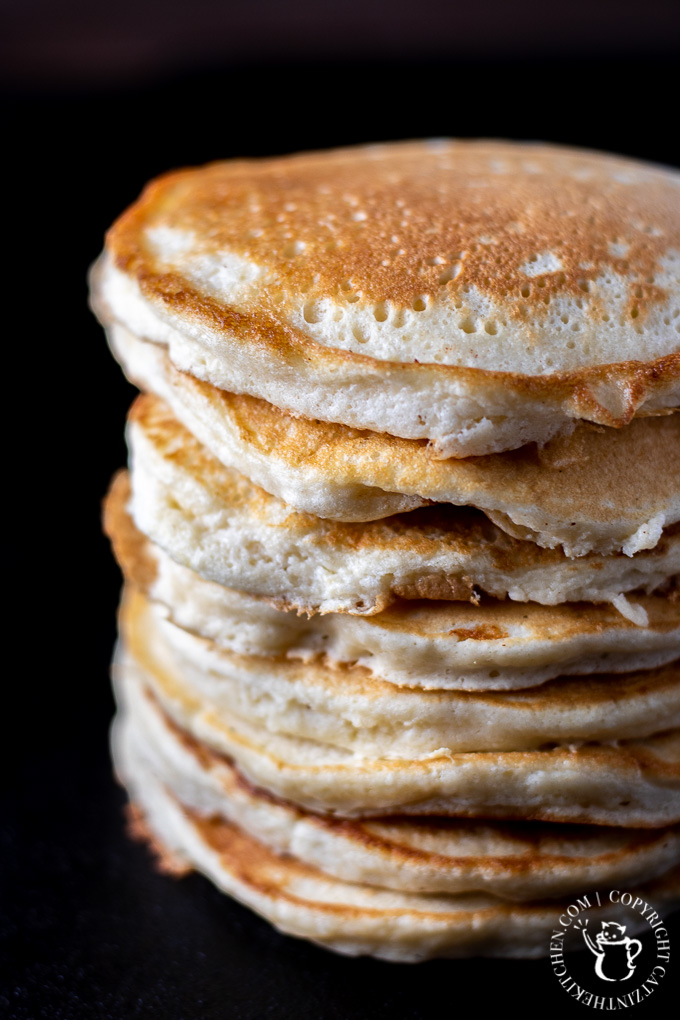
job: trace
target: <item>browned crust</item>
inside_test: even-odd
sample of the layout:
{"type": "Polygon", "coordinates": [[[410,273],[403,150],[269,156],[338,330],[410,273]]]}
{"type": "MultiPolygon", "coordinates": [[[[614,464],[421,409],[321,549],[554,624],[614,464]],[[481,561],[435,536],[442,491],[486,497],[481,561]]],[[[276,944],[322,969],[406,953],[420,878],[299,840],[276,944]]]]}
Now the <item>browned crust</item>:
{"type": "MultiPolygon", "coordinates": [[[[204,819],[187,809],[183,809],[212,848],[229,860],[229,871],[237,864],[239,877],[253,887],[265,892],[296,903],[305,904],[304,900],[282,889],[276,881],[278,865],[285,861],[286,870],[294,873],[298,876],[325,877],[320,870],[289,857],[280,857],[229,823],[218,819],[204,819]]],[[[403,910],[376,910],[366,907],[356,908],[324,902],[319,904],[314,903],[314,907],[325,912],[356,916],[375,914],[397,916],[403,916],[403,910]]],[[[542,905],[540,900],[525,904],[504,904],[507,911],[529,912],[542,905]]],[[[649,883],[652,888],[656,885],[662,887],[670,881],[677,887],[680,868],[668,875],[649,883]]],[[[473,910],[470,917],[493,916],[498,907],[473,910]]],[[[442,914],[421,909],[408,912],[422,916],[430,916],[442,920],[442,914]]]]}
{"type": "MultiPolygon", "coordinates": [[[[127,510],[130,493],[129,475],[122,470],[114,478],[104,504],[105,530],[111,540],[117,560],[129,585],[146,595],[150,595],[156,575],[157,563],[153,552],[154,544],[139,531],[127,510]]],[[[471,599],[454,598],[452,584],[434,578],[431,586],[425,578],[423,584],[418,583],[403,588],[411,593],[411,601],[406,595],[373,619],[386,629],[403,627],[403,615],[409,615],[413,627],[418,630],[418,618],[425,613],[427,630],[430,617],[440,609],[436,602],[456,601],[491,609],[496,613],[511,614],[508,626],[524,620],[528,604],[478,596],[472,585],[461,584],[460,592],[471,591],[471,599]],[[437,594],[440,590],[445,592],[444,598],[437,594]]],[[[542,627],[549,628],[557,611],[562,618],[568,612],[571,628],[580,632],[585,629],[590,633],[600,633],[611,627],[614,620],[618,629],[637,629],[636,625],[624,617],[610,604],[599,604],[596,609],[589,603],[564,603],[558,607],[546,607],[533,603],[531,607],[532,616],[538,611],[543,614],[542,627]]],[[[679,579],[672,578],[653,596],[646,596],[642,604],[649,614],[651,627],[658,632],[668,632],[680,623],[680,611],[676,605],[680,591],[679,579]]],[[[446,631],[463,640],[500,640],[508,635],[507,629],[499,625],[476,622],[446,631]]],[[[456,614],[466,613],[463,607],[456,607],[456,614]]],[[[253,600],[267,602],[258,596],[248,595],[253,600]]]]}
{"type": "MultiPolygon", "coordinates": [[[[517,853],[498,855],[483,855],[483,870],[497,874],[527,875],[542,870],[562,867],[573,863],[574,857],[566,853],[542,853],[539,860],[535,855],[536,846],[547,837],[547,830],[552,826],[560,830],[559,837],[567,840],[581,838],[599,828],[594,826],[579,826],[572,823],[534,822],[515,822],[502,819],[490,822],[494,830],[524,844],[523,849],[517,853]]],[[[464,868],[471,865],[470,857],[440,854],[432,851],[419,849],[376,834],[368,828],[370,823],[354,820],[334,819],[327,816],[315,817],[315,823],[341,833],[347,833],[348,837],[370,849],[415,862],[426,862],[431,866],[435,865],[443,870],[451,867],[464,868]]],[[[615,850],[600,852],[592,858],[599,863],[613,863],[659,842],[680,830],[678,825],[659,830],[628,829],[626,844],[615,850]]],[[[484,823],[484,819],[455,818],[396,818],[370,820],[402,824],[411,828],[439,830],[450,825],[456,829],[475,828],[484,823]]]]}
{"type": "Polygon", "coordinates": [[[152,587],[157,575],[157,564],[150,550],[149,540],[137,529],[127,509],[130,497],[130,481],[128,471],[120,470],[113,478],[103,504],[103,528],[112,545],[115,557],[122,570],[127,581],[143,592],[148,592],[152,587]]]}
{"type": "MultiPolygon", "coordinates": [[[[535,848],[546,838],[557,834],[561,838],[582,838],[597,831],[596,826],[581,826],[568,823],[553,827],[553,823],[500,822],[494,820],[491,825],[496,830],[523,844],[524,850],[517,854],[483,856],[484,871],[504,875],[510,871],[519,877],[545,870],[573,865],[573,855],[559,853],[536,855],[535,848]]],[[[400,860],[427,864],[441,869],[470,867],[470,857],[442,855],[403,845],[370,831],[367,822],[334,818],[304,811],[289,803],[273,797],[244,779],[238,769],[228,764],[234,776],[255,797],[281,805],[313,823],[346,836],[367,848],[400,860]]],[[[287,855],[279,855],[268,849],[235,825],[218,816],[206,817],[182,805],[182,810],[198,829],[211,847],[222,855],[230,856],[232,851],[243,843],[251,845],[251,853],[243,859],[256,869],[261,862],[283,862],[300,873],[323,875],[320,871],[287,855]]],[[[175,876],[184,874],[192,868],[177,861],[159,842],[148,826],[143,813],[135,804],[127,807],[128,834],[147,843],[158,858],[158,869],[175,876]]],[[[613,864],[677,834],[680,826],[676,825],[655,830],[626,829],[626,843],[617,850],[597,854],[594,859],[600,864],[613,864]]],[[[406,825],[412,828],[468,828],[480,823],[451,818],[419,819],[389,817],[372,820],[406,825]]],[[[201,751],[192,737],[177,733],[190,752],[201,751]]],[[[244,863],[239,869],[240,877],[253,885],[250,867],[244,863]]],[[[208,752],[208,759],[225,761],[212,752],[208,752]]],[[[270,882],[254,883],[261,888],[270,889],[270,882]]]]}
{"type": "MultiPolygon", "coordinates": [[[[490,756],[502,756],[507,767],[512,768],[514,760],[519,764],[532,754],[537,766],[541,767],[550,763],[551,758],[560,759],[564,765],[570,758],[581,759],[580,766],[613,768],[617,774],[648,775],[654,784],[671,786],[680,779],[680,730],[671,730],[643,740],[632,739],[624,741],[613,747],[595,742],[582,744],[575,748],[557,745],[531,751],[505,752],[477,752],[449,753],[423,760],[389,758],[371,762],[371,768],[375,771],[388,772],[402,770],[406,767],[414,771],[430,771],[440,763],[449,765],[459,759],[486,759],[490,756]],[[670,745],[671,755],[669,760],[663,756],[665,745],[670,745]]],[[[540,821],[581,824],[593,824],[587,808],[581,811],[574,806],[566,819],[563,813],[542,805],[524,806],[520,809],[485,805],[483,812],[471,807],[457,806],[455,817],[500,819],[518,821],[540,821]]],[[[232,737],[244,747],[261,754],[261,750],[248,739],[232,732],[232,737]]],[[[634,828],[659,828],[658,823],[638,822],[634,828]]],[[[232,765],[233,759],[208,749],[210,753],[232,765]]],[[[144,691],[154,704],[158,705],[158,700],[148,689],[144,691]]],[[[153,669],[142,654],[141,662],[144,669],[153,669]]],[[[336,770],[341,773],[352,766],[335,765],[336,770]]],[[[617,825],[613,822],[601,821],[595,824],[606,826],[617,825]]],[[[298,767],[289,763],[285,767],[294,772],[298,767]]],[[[428,817],[428,812],[417,812],[418,817],[428,817]]],[[[324,765],[315,767],[312,771],[323,771],[324,765]]],[[[372,818],[380,815],[365,815],[372,818]]]]}
{"type": "Polygon", "coordinates": [[[476,605],[480,602],[480,597],[471,579],[464,574],[461,578],[449,576],[425,576],[410,584],[395,584],[392,589],[394,597],[410,601],[417,600],[429,600],[460,601],[469,602],[476,605]]]}
{"type": "Polygon", "coordinates": [[[139,259],[119,260],[119,267],[134,275],[144,296],[153,303],[160,304],[175,315],[190,318],[210,330],[236,338],[240,344],[276,357],[297,372],[304,373],[309,362],[315,362],[329,379],[338,367],[347,366],[357,373],[370,373],[384,380],[400,375],[404,384],[422,385],[424,373],[439,376],[443,381],[460,382],[472,390],[490,388],[514,391],[518,399],[561,404],[571,416],[619,429],[632,420],[638,407],[656,390],[664,390],[680,378],[680,353],[674,353],[649,362],[631,360],[570,371],[554,372],[548,376],[532,375],[434,363],[400,363],[380,361],[365,355],[324,346],[288,324],[275,320],[264,312],[245,312],[229,307],[203,295],[184,278],[176,274],[154,272],[146,266],[133,271],[142,258],[140,254],[139,259]],[[594,394],[601,383],[617,387],[622,397],[621,412],[617,415],[597,400],[594,394]]]}
{"type": "MultiPolygon", "coordinates": [[[[128,583],[142,592],[149,593],[157,576],[157,564],[150,550],[150,542],[136,527],[126,508],[130,498],[130,481],[128,472],[124,470],[116,473],[103,504],[103,528],[112,544],[115,557],[128,583]]],[[[395,585],[390,596],[385,596],[380,603],[381,609],[400,598],[407,600],[423,600],[468,601],[474,604],[479,604],[479,595],[469,577],[443,577],[424,577],[409,585],[395,585]]],[[[283,612],[297,610],[284,598],[268,598],[251,594],[248,596],[269,604],[283,612]]]]}
{"type": "MultiPolygon", "coordinates": [[[[335,663],[317,660],[306,664],[286,658],[285,654],[268,656],[240,655],[233,653],[233,659],[244,665],[266,670],[274,663],[284,677],[289,670],[295,678],[303,677],[307,669],[310,685],[320,684],[330,690],[353,690],[356,695],[371,697],[387,696],[396,708],[415,696],[421,701],[440,702],[453,706],[472,698],[475,703],[517,710],[532,716],[549,708],[560,711],[574,704],[585,706],[615,705],[618,701],[644,701],[651,696],[661,698],[667,695],[667,706],[669,713],[678,706],[680,695],[680,659],[658,667],[614,674],[603,673],[587,676],[560,676],[533,688],[493,691],[458,691],[424,690],[400,687],[373,675],[367,668],[353,663],[335,663]]],[[[120,609],[120,626],[127,645],[134,657],[153,672],[161,671],[149,648],[148,635],[153,632],[153,624],[149,617],[151,603],[137,591],[129,590],[124,595],[120,609]]],[[[199,638],[207,646],[214,646],[208,638],[199,638]]]]}
{"type": "MultiPolygon", "coordinates": [[[[524,323],[529,342],[535,342],[536,330],[528,321],[546,312],[545,298],[572,293],[585,301],[592,319],[601,320],[602,310],[589,289],[590,281],[607,269],[627,274],[630,282],[630,312],[637,323],[670,295],[652,282],[660,257],[672,246],[680,247],[680,220],[676,190],[661,171],[636,189],[631,209],[630,190],[612,181],[608,166],[641,169],[637,164],[563,150],[522,150],[522,159],[542,153],[547,172],[509,187],[505,177],[485,188],[483,205],[470,195],[469,176],[437,171],[421,146],[394,147],[397,182],[393,187],[358,150],[343,154],[313,154],[281,160],[225,163],[169,174],[153,182],[108,233],[107,246],[117,266],[137,281],[145,297],[166,310],[236,339],[254,351],[265,351],[302,373],[312,361],[331,374],[335,366],[352,364],[361,373],[412,375],[414,382],[426,372],[473,388],[491,385],[515,391],[519,397],[562,403],[571,415],[618,427],[628,423],[648,394],[680,378],[680,353],[674,352],[650,362],[634,360],[551,374],[547,377],[432,364],[396,364],[322,346],[285,322],[275,303],[264,298],[238,309],[203,295],[179,272],[161,271],[143,243],[144,227],[155,217],[199,234],[199,244],[220,247],[264,261],[294,300],[336,295],[347,278],[366,300],[411,305],[416,296],[431,294],[441,298],[439,257],[465,250],[465,272],[446,285],[447,301],[471,286],[496,298],[518,294],[528,281],[519,268],[538,252],[558,246],[566,270],[530,280],[532,297],[507,301],[507,316],[524,323]],[[333,250],[320,242],[316,186],[322,179],[331,190],[322,203],[344,204],[336,189],[350,187],[371,216],[360,225],[345,222],[333,250]],[[287,225],[281,197],[292,190],[299,194],[288,227],[307,244],[308,257],[280,257],[276,242],[287,225]],[[404,187],[411,213],[400,258],[385,267],[385,235],[390,237],[392,215],[402,216],[404,187]],[[555,159],[585,160],[593,171],[589,181],[555,178],[555,159]],[[615,414],[595,397],[599,382],[619,387],[623,407],[615,414]],[[610,254],[609,239],[622,236],[632,238],[625,260],[610,254]],[[486,246],[475,242],[478,234],[500,233],[491,258],[486,246]],[[249,212],[253,192],[257,192],[260,214],[249,212]],[[261,214],[265,226],[255,227],[261,214]]],[[[483,143],[479,153],[513,158],[501,143],[483,143]]],[[[470,158],[475,165],[475,143],[470,144],[470,158]]]]}
{"type": "Polygon", "coordinates": [[[191,865],[183,861],[169,850],[154,834],[147,821],[143,809],[133,801],[124,806],[125,826],[127,835],[136,842],[145,844],[153,855],[156,869],[159,873],[176,878],[181,878],[190,873],[193,869],[191,865]]]}
{"type": "MultiPolygon", "coordinates": [[[[677,707],[680,694],[680,658],[666,665],[620,674],[598,674],[594,676],[561,676],[543,683],[539,687],[496,691],[458,691],[424,690],[400,687],[373,675],[367,668],[353,663],[312,662],[306,665],[282,655],[264,656],[238,655],[234,653],[232,658],[248,666],[267,670],[273,662],[284,677],[289,670],[297,679],[309,670],[309,684],[320,684],[331,690],[354,690],[355,694],[369,697],[386,695],[397,707],[415,696],[421,701],[438,702],[454,706],[471,698],[476,703],[522,711],[531,716],[549,708],[559,711],[575,704],[583,706],[612,706],[621,701],[645,701],[648,697],[667,698],[668,712],[677,707]]],[[[154,627],[149,618],[151,603],[137,591],[129,590],[124,595],[120,609],[120,627],[127,645],[134,657],[152,672],[161,675],[161,669],[149,649],[148,634],[154,627]]],[[[209,639],[199,638],[207,647],[213,644],[209,639]]]]}
{"type": "Polygon", "coordinates": [[[654,494],[654,501],[647,509],[677,493],[676,477],[680,477],[680,415],[671,413],[636,422],[628,429],[617,433],[589,423],[580,423],[569,436],[556,437],[540,448],[531,443],[518,450],[468,458],[441,460],[433,457],[425,441],[401,438],[292,414],[256,397],[229,393],[175,369],[166,355],[161,358],[166,378],[181,400],[198,398],[202,407],[235,430],[250,452],[293,470],[302,484],[309,473],[328,483],[343,487],[358,485],[416,496],[422,505],[436,501],[472,504],[491,511],[507,495],[508,504],[535,503],[559,519],[567,513],[572,520],[586,512],[608,521],[612,505],[620,509],[633,501],[641,508],[640,493],[654,494]]]}
{"type": "MultiPolygon", "coordinates": [[[[395,547],[407,542],[409,549],[421,556],[424,563],[441,548],[442,543],[455,543],[469,550],[478,550],[482,545],[491,556],[500,571],[516,570],[523,566],[571,562],[560,549],[543,549],[530,541],[513,538],[491,523],[483,513],[475,508],[436,504],[379,520],[359,523],[337,522],[292,510],[281,526],[313,528],[319,537],[355,551],[388,543],[395,547]]],[[[275,499],[237,473],[222,466],[176,419],[162,400],[150,394],[141,394],[130,408],[129,421],[138,424],[163,456],[194,476],[232,506],[246,506],[256,518],[271,500],[275,499]]],[[[666,528],[653,552],[660,555],[668,538],[678,532],[680,524],[673,524],[666,528]]],[[[493,457],[515,458],[525,455],[521,450],[493,457]]],[[[412,594],[419,598],[420,582],[412,594]]],[[[461,585],[458,577],[452,579],[455,587],[461,585]]],[[[422,584],[430,585],[429,578],[425,575],[422,584]]],[[[450,597],[443,593],[436,598],[450,597]]]]}
{"type": "MultiPolygon", "coordinates": [[[[175,724],[155,702],[164,722],[184,748],[205,768],[217,765],[228,768],[235,783],[256,799],[283,807],[318,826],[345,836],[364,846],[417,862],[424,861],[442,867],[463,867],[471,861],[469,857],[440,854],[415,847],[408,847],[371,830],[370,823],[383,822],[426,830],[448,828],[473,829],[484,823],[484,819],[445,816],[415,817],[389,815],[368,820],[348,819],[323,814],[302,808],[254,784],[244,776],[233,761],[201,744],[175,724]]],[[[568,823],[511,821],[506,818],[490,822],[494,830],[524,844],[524,850],[517,854],[484,856],[484,867],[495,872],[507,872],[510,859],[513,871],[527,873],[537,870],[538,862],[535,858],[524,859],[522,855],[528,854],[549,835],[565,838],[580,838],[597,833],[599,826],[568,823]]],[[[627,829],[627,845],[616,850],[597,854],[597,861],[613,862],[636,850],[652,845],[669,834],[680,832],[680,825],[659,829],[627,829]]],[[[574,860],[568,854],[544,853],[540,861],[541,867],[559,866],[574,860]]]]}
{"type": "MultiPolygon", "coordinates": [[[[245,888],[274,902],[286,902],[312,910],[316,913],[337,916],[345,919],[374,916],[402,918],[406,916],[428,917],[444,925],[448,915],[419,908],[410,910],[363,907],[353,907],[347,904],[308,900],[294,894],[287,886],[287,880],[294,878],[328,879],[324,873],[289,856],[277,855],[234,825],[222,819],[206,818],[178,804],[184,814],[210,848],[222,858],[224,867],[245,888]]],[[[509,903],[499,900],[498,905],[469,911],[467,915],[472,929],[485,917],[493,917],[501,908],[510,913],[530,916],[533,911],[546,912],[547,901],[533,901],[529,903],[509,903]]],[[[643,890],[650,898],[654,896],[668,898],[673,895],[680,885],[680,869],[671,872],[644,885],[643,890]]],[[[155,852],[168,853],[145,824],[146,838],[155,852]]],[[[550,901],[556,914],[563,900],[550,901]]]]}

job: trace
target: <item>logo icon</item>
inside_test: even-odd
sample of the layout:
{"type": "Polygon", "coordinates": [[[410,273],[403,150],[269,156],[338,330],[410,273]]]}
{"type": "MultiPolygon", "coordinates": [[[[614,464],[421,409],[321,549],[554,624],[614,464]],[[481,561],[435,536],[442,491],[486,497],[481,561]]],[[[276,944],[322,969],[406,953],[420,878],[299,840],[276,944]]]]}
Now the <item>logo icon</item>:
{"type": "Polygon", "coordinates": [[[594,967],[596,975],[602,980],[611,982],[628,980],[635,971],[635,961],[642,950],[642,943],[638,940],[626,936],[626,926],[615,922],[601,922],[601,931],[593,938],[587,930],[588,921],[586,918],[582,928],[583,938],[587,946],[596,958],[594,967]]]}
{"type": "Polygon", "coordinates": [[[596,890],[585,893],[575,901],[562,908],[551,934],[549,947],[550,961],[554,974],[565,993],[583,1005],[607,1011],[626,1009],[644,1001],[652,995],[668,972],[670,956],[669,936],[663,917],[649,902],[631,892],[612,889],[607,892],[596,890]]]}

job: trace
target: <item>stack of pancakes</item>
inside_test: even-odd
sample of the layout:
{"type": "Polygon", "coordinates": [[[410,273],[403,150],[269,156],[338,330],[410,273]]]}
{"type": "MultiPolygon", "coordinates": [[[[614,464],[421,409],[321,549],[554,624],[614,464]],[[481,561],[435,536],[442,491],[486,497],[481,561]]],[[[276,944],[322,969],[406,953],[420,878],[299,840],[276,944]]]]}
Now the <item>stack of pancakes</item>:
{"type": "Polygon", "coordinates": [[[130,473],[116,477],[106,504],[106,526],[126,579],[114,676],[120,711],[114,729],[114,758],[143,828],[170,868],[196,868],[282,929],[339,950],[399,960],[475,954],[523,956],[545,955],[556,919],[570,898],[612,883],[640,892],[661,912],[680,900],[680,414],[680,178],[672,172],[594,153],[497,142],[434,142],[364,148],[262,161],[220,163],[161,177],[115,225],[93,274],[93,303],[127,376],[143,390],[129,416],[130,473]]]}

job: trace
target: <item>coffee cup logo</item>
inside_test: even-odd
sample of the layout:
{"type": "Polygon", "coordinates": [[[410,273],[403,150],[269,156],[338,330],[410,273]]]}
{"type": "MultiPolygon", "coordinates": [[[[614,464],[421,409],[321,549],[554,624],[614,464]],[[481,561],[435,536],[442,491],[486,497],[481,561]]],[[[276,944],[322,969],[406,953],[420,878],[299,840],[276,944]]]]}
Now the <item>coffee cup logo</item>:
{"type": "Polygon", "coordinates": [[[593,890],[583,894],[573,902],[559,907],[549,945],[550,962],[556,978],[566,994],[583,1005],[596,1009],[611,1011],[632,1007],[652,996],[669,970],[670,952],[669,934],[662,915],[640,895],[619,889],[593,890]]]}
{"type": "Polygon", "coordinates": [[[613,922],[601,922],[601,931],[593,938],[589,933],[585,924],[582,930],[583,938],[587,946],[595,956],[595,973],[602,981],[624,981],[629,979],[635,971],[635,961],[642,950],[642,943],[637,939],[626,937],[626,926],[613,922]]]}

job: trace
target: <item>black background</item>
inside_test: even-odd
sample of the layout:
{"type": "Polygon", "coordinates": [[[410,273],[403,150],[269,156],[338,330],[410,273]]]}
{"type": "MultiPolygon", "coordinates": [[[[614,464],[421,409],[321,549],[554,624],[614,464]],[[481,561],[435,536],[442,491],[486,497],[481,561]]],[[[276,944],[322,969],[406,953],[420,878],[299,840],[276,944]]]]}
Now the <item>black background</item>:
{"type": "MultiPolygon", "coordinates": [[[[560,990],[547,962],[440,961],[412,967],[341,958],[280,935],[196,876],[177,882],[154,873],[147,850],[124,837],[121,793],[111,779],[106,733],[113,708],[107,681],[120,579],[99,526],[100,502],[112,472],[124,462],[123,419],[133,394],[107,351],[102,331],[86,308],[86,269],[101,248],[104,230],[152,175],[172,167],[238,155],[261,155],[392,138],[452,135],[537,138],[616,151],[676,166],[680,163],[677,124],[678,65],[671,38],[677,19],[636,48],[633,28],[616,46],[570,47],[532,45],[505,48],[496,41],[490,56],[479,43],[423,46],[415,57],[402,37],[369,60],[364,49],[302,47],[292,58],[275,45],[264,61],[255,48],[218,60],[134,62],[132,72],[115,75],[121,44],[110,53],[102,36],[101,69],[91,51],[83,64],[48,61],[41,63],[29,38],[18,36],[4,86],[5,183],[2,207],[4,262],[2,292],[5,500],[4,562],[8,562],[5,657],[2,793],[2,977],[0,1015],[15,1018],[284,1018],[443,1017],[467,1010],[516,1010],[526,1016],[588,1015],[560,990]]],[[[669,1016],[680,986],[672,975],[649,1002],[635,1007],[640,1016],[669,1016]]],[[[680,955],[680,925],[675,921],[673,950],[680,955]]]]}

